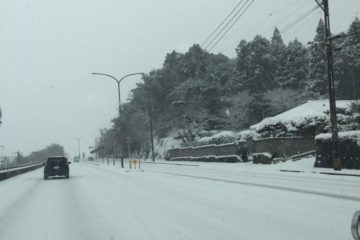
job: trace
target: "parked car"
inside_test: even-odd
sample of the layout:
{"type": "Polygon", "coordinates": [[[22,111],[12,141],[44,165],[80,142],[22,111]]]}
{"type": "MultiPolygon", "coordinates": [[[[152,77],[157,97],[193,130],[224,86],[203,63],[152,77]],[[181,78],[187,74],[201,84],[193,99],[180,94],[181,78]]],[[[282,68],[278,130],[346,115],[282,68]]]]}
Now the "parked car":
{"type": "Polygon", "coordinates": [[[68,160],[66,157],[62,156],[55,156],[53,157],[49,157],[45,163],[44,170],[44,179],[48,179],[49,177],[58,176],[69,178],[69,164],[72,162],[68,162],[68,160]]]}
{"type": "Polygon", "coordinates": [[[80,157],[79,156],[75,156],[74,158],[74,162],[79,162],[80,161],[80,157]]]}

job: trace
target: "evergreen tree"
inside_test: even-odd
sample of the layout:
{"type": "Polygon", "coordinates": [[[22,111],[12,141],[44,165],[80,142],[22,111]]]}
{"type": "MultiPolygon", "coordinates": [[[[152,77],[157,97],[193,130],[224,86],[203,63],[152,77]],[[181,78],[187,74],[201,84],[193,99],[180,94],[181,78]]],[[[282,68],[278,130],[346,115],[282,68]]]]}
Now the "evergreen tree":
{"type": "Polygon", "coordinates": [[[260,121],[266,117],[270,115],[270,110],[271,112],[269,101],[270,103],[269,99],[266,99],[263,94],[253,94],[250,99],[247,105],[246,117],[247,119],[246,120],[249,124],[250,125],[260,121]]]}
{"type": "Polygon", "coordinates": [[[311,90],[316,93],[322,95],[327,93],[327,61],[326,57],[325,26],[324,21],[320,18],[316,31],[317,33],[314,39],[314,43],[315,43],[317,47],[312,56],[310,62],[310,79],[309,81],[311,90]]]}
{"type": "Polygon", "coordinates": [[[283,83],[287,81],[287,77],[289,77],[285,75],[285,69],[286,71],[285,65],[287,61],[286,50],[286,48],[279,31],[276,27],[275,29],[271,40],[271,52],[270,50],[272,65],[271,70],[271,78],[273,78],[274,84],[274,86],[281,86],[285,85],[283,83]]]}
{"type": "Polygon", "coordinates": [[[252,42],[248,43],[241,41],[237,49],[238,61],[237,66],[237,70],[239,74],[239,79],[242,86],[244,90],[247,90],[251,93],[261,93],[265,91],[265,90],[274,86],[273,78],[271,74],[272,68],[270,50],[270,43],[267,39],[257,35],[252,42]]]}
{"type": "Polygon", "coordinates": [[[280,74],[283,76],[283,81],[280,82],[280,86],[283,88],[299,89],[304,89],[307,80],[308,64],[308,56],[307,51],[300,41],[296,39],[290,42],[286,48],[286,52],[285,54],[287,58],[284,64],[282,69],[284,71],[280,74]]]}
{"type": "Polygon", "coordinates": [[[339,73],[336,77],[340,78],[337,94],[339,99],[359,99],[360,97],[360,41],[360,21],[357,17],[352,23],[347,33],[349,35],[343,42],[344,47],[340,51],[339,57],[340,61],[338,68],[339,73]]]}

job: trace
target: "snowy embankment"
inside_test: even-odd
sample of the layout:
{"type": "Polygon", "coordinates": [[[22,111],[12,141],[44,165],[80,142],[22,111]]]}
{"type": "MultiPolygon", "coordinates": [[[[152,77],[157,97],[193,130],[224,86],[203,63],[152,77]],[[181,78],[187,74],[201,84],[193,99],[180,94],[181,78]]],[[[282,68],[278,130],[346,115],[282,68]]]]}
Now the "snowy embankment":
{"type": "MultiPolygon", "coordinates": [[[[257,132],[261,132],[268,127],[271,126],[281,125],[285,127],[282,131],[291,132],[298,132],[302,128],[306,126],[315,126],[320,122],[324,122],[329,121],[329,100],[313,100],[280,114],[273,117],[269,117],[264,119],[260,122],[251,126],[250,129],[257,132]]],[[[349,112],[353,101],[345,100],[337,100],[336,103],[338,111],[345,112],[349,112]]],[[[337,118],[346,118],[346,116],[339,113],[337,118]]]]}

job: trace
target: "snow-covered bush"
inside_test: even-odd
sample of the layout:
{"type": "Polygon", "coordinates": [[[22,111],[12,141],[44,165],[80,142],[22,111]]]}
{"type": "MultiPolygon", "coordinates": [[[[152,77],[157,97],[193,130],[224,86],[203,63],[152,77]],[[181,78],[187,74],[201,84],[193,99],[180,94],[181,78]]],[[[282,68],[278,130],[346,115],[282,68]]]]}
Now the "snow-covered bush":
{"type": "Polygon", "coordinates": [[[236,137],[235,133],[231,131],[224,131],[217,134],[213,135],[209,141],[210,144],[221,144],[233,142],[237,140],[236,137]]]}
{"type": "Polygon", "coordinates": [[[250,130],[245,130],[243,131],[242,131],[236,134],[236,138],[237,140],[246,142],[255,140],[259,138],[260,138],[260,133],[259,135],[256,131],[250,130]]]}
{"type": "MultiPolygon", "coordinates": [[[[340,146],[339,145],[340,152],[340,156],[342,168],[355,169],[360,169],[360,131],[348,131],[346,132],[339,132],[339,136],[340,146]]],[[[333,168],[333,163],[332,150],[333,148],[331,138],[332,137],[330,133],[320,134],[315,137],[316,143],[316,156],[315,167],[324,167],[333,168]]]]}
{"type": "Polygon", "coordinates": [[[263,152],[261,153],[257,153],[253,154],[253,163],[256,164],[271,164],[272,162],[273,157],[272,154],[271,154],[267,152],[263,152]]]}

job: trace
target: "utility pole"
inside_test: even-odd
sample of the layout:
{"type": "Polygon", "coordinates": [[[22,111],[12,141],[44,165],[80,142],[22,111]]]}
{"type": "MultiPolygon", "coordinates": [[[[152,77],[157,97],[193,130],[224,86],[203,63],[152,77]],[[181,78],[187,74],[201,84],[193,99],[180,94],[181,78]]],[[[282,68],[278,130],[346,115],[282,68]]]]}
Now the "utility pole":
{"type": "Polygon", "coordinates": [[[150,123],[150,127],[151,141],[151,145],[152,157],[152,161],[155,162],[154,149],[153,134],[152,116],[152,107],[150,99],[150,95],[149,98],[149,111],[150,123]]]}
{"type": "Polygon", "coordinates": [[[151,147],[152,161],[155,162],[154,148],[153,133],[152,115],[152,108],[150,96],[151,93],[149,92],[144,92],[145,96],[147,95],[148,106],[150,126],[150,133],[151,143],[151,147]]]}
{"type": "Polygon", "coordinates": [[[315,0],[318,5],[320,6],[324,13],[325,29],[325,36],[327,59],[327,68],[328,80],[329,98],[330,114],[332,137],[331,136],[332,144],[332,154],[333,166],[334,170],[339,171],[341,170],[341,164],[339,144],[338,132],[336,112],[336,104],[335,89],[333,67],[333,54],[332,41],[330,27],[329,4],[329,0],[323,0],[321,5],[319,0],[315,0]]]}

